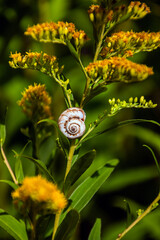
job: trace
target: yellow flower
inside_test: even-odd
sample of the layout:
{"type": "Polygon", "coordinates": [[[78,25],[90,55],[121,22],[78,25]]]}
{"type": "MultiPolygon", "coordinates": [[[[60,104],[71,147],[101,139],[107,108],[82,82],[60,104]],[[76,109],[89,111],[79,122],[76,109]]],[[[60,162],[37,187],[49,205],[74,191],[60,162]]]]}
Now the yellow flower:
{"type": "Polygon", "coordinates": [[[12,197],[15,202],[15,203],[20,202],[21,202],[27,207],[32,207],[29,205],[33,203],[34,207],[35,205],[39,211],[51,210],[54,213],[62,211],[67,205],[67,201],[64,195],[57,187],[54,183],[50,182],[38,175],[39,176],[31,177],[25,177],[23,181],[22,185],[13,192],[12,193],[12,197]]]}
{"type": "Polygon", "coordinates": [[[22,94],[23,95],[22,99],[18,102],[19,106],[21,106],[23,111],[27,116],[28,118],[34,122],[37,122],[41,120],[42,119],[48,118],[52,118],[51,110],[50,106],[51,102],[51,99],[46,91],[44,83],[43,85],[39,84],[37,85],[35,82],[34,86],[30,85],[22,94]]]}
{"type": "Polygon", "coordinates": [[[153,70],[145,65],[141,64],[137,64],[130,61],[124,58],[118,57],[111,57],[113,58],[98,61],[93,63],[90,63],[86,68],[88,75],[94,83],[95,79],[97,83],[103,80],[103,83],[108,84],[112,82],[116,82],[116,81],[128,83],[130,82],[141,81],[147,78],[148,76],[153,74],[153,70]]]}
{"type": "Polygon", "coordinates": [[[121,31],[122,32],[113,33],[110,37],[106,37],[104,46],[102,50],[101,54],[103,57],[118,56],[122,56],[127,57],[131,56],[135,53],[137,53],[141,51],[151,51],[159,47],[160,47],[160,32],[140,32],[137,33],[132,31],[125,32],[121,31]]]}
{"type": "Polygon", "coordinates": [[[63,67],[59,67],[55,56],[50,56],[47,54],[46,53],[28,52],[27,51],[25,55],[20,54],[22,53],[13,53],[10,54],[10,58],[12,59],[9,63],[12,68],[31,69],[39,70],[40,71],[52,77],[57,74],[61,74],[63,67]]]}
{"type": "Polygon", "coordinates": [[[146,15],[151,12],[149,7],[146,4],[139,1],[135,1],[135,2],[132,1],[128,7],[128,13],[132,13],[131,19],[138,19],[142,18],[146,15]]]}
{"type": "Polygon", "coordinates": [[[78,31],[73,23],[71,23],[59,21],[58,23],[52,22],[48,23],[48,22],[40,24],[38,24],[28,28],[25,33],[25,35],[29,35],[30,36],[36,40],[42,42],[54,42],[61,43],[66,45],[68,41],[69,41],[73,40],[77,48],[77,44],[81,48],[88,39],[87,35],[82,30],[78,31]]]}

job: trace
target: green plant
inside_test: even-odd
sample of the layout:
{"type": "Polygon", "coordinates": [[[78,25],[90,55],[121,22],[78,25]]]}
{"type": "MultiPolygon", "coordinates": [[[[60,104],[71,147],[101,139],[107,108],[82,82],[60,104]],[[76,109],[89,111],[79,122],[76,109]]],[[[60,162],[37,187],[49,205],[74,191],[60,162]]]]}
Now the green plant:
{"type": "MultiPolygon", "coordinates": [[[[24,155],[25,148],[19,153],[14,152],[19,166],[18,170],[14,173],[9,164],[4,152],[3,145],[5,141],[5,125],[1,124],[0,134],[1,144],[1,151],[2,157],[13,179],[13,182],[7,181],[14,189],[12,196],[24,219],[19,221],[7,214],[2,209],[0,225],[6,230],[16,239],[46,239],[52,235],[52,240],[65,239],[71,239],[79,220],[79,214],[110,175],[118,163],[118,159],[106,160],[103,165],[96,168],[93,163],[95,156],[95,150],[91,150],[83,155],[79,155],[79,151],[85,142],[94,137],[115,128],[126,125],[130,123],[151,122],[160,125],[153,120],[137,119],[127,120],[110,126],[96,133],[97,128],[105,119],[109,119],[123,109],[128,108],[155,108],[158,104],[153,104],[151,100],[146,101],[144,96],[131,98],[127,101],[113,98],[108,100],[110,107],[102,113],[87,126],[86,131],[83,136],[79,138],[69,139],[64,136],[59,129],[57,122],[52,115],[51,104],[51,98],[47,92],[44,84],[35,84],[29,87],[22,93],[23,97],[18,103],[22,110],[29,119],[31,123],[30,127],[23,129],[23,133],[27,136],[32,145],[32,156],[28,155],[24,155]],[[58,137],[55,138],[56,146],[55,155],[51,156],[46,166],[39,156],[39,152],[44,141],[53,134],[52,127],[54,125],[58,137]],[[67,162],[64,177],[57,181],[52,167],[50,161],[56,159],[59,151],[67,162]],[[20,159],[25,158],[35,163],[35,176],[30,178],[24,177],[23,170],[20,159]],[[76,187],[76,183],[83,173],[87,172],[89,166],[93,169],[86,174],[85,179],[76,187]],[[61,189],[61,193],[57,188],[56,184],[61,189]],[[50,223],[46,231],[45,226],[50,223]],[[42,179],[40,175],[49,180],[42,179]],[[44,226],[41,232],[39,228],[44,226]]],[[[120,32],[111,34],[111,31],[119,24],[130,19],[136,20],[142,18],[151,11],[146,4],[138,2],[132,2],[128,5],[121,5],[121,1],[97,1],[97,5],[90,6],[88,13],[93,26],[95,45],[93,61],[86,66],[83,65],[81,48],[90,40],[83,30],[78,31],[73,23],[62,22],[54,23],[54,22],[38,24],[27,28],[25,35],[30,36],[37,41],[47,43],[56,43],[65,45],[78,63],[80,68],[84,74],[85,86],[81,99],[77,101],[76,97],[71,87],[70,80],[66,78],[63,72],[64,66],[59,66],[57,58],[42,52],[39,53],[30,51],[24,54],[18,53],[11,53],[9,63],[12,68],[30,69],[37,70],[47,75],[56,81],[62,89],[67,109],[74,110],[83,109],[87,112],[87,105],[93,98],[106,91],[110,84],[118,82],[126,83],[139,82],[144,80],[149,76],[153,74],[153,69],[144,65],[135,63],[127,58],[141,51],[152,51],[160,46],[160,33],[148,33],[144,32],[138,33],[132,32],[120,32]]],[[[89,236],[89,240],[101,239],[100,229],[101,225],[100,220],[98,218],[89,236]]],[[[144,217],[149,212],[153,209],[153,205],[159,201],[159,193],[158,196],[149,207],[146,212],[142,213],[136,223],[144,217]]],[[[129,227],[116,239],[121,239],[133,226],[129,227]]]]}

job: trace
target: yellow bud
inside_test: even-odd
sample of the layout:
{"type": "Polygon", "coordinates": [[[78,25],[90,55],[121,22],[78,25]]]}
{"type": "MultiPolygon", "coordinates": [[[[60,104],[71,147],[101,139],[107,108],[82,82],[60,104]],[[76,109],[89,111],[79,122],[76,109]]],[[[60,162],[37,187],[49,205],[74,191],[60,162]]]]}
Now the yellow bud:
{"type": "Polygon", "coordinates": [[[134,103],[137,103],[138,102],[138,98],[136,96],[134,99],[134,103]]]}
{"type": "Polygon", "coordinates": [[[94,20],[94,15],[95,14],[91,13],[90,12],[89,17],[92,23],[94,20]]]}
{"type": "Polygon", "coordinates": [[[140,103],[143,104],[144,98],[144,96],[141,96],[140,99],[140,103]]]}
{"type": "Polygon", "coordinates": [[[129,103],[133,103],[133,97],[130,97],[129,99],[129,103]]]}

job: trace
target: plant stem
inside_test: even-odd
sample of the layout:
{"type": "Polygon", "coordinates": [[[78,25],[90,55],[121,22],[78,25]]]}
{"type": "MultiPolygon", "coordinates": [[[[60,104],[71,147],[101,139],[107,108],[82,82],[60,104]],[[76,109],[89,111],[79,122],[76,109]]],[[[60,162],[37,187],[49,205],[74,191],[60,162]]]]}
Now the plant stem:
{"type": "Polygon", "coordinates": [[[54,240],[57,229],[59,224],[59,220],[60,218],[61,212],[60,212],[56,214],[55,217],[54,225],[53,229],[52,240],[54,240]]]}
{"type": "Polygon", "coordinates": [[[68,173],[69,173],[69,172],[71,168],[72,161],[75,150],[77,146],[76,144],[75,146],[75,141],[77,140],[72,140],[72,141],[69,152],[68,157],[66,170],[64,180],[64,182],[66,178],[68,173]]]}
{"type": "MultiPolygon", "coordinates": [[[[66,178],[68,173],[69,173],[70,169],[71,169],[72,161],[75,150],[77,146],[75,143],[76,142],[76,138],[75,140],[72,140],[68,156],[67,165],[64,179],[64,182],[66,178]]],[[[53,229],[52,240],[54,240],[57,229],[59,225],[59,221],[61,214],[61,212],[60,212],[56,214],[55,217],[54,225],[53,229]]]]}
{"type": "Polygon", "coordinates": [[[117,239],[115,240],[119,240],[123,238],[135,225],[143,219],[146,215],[152,211],[153,207],[160,199],[160,192],[158,195],[154,200],[148,207],[135,221],[127,228],[120,234],[119,235],[117,239]]]}
{"type": "Polygon", "coordinates": [[[86,78],[86,83],[84,91],[80,105],[80,108],[83,108],[83,103],[87,95],[90,82],[90,78],[89,78],[85,69],[80,58],[80,54],[78,58],[79,62],[80,66],[81,66],[82,70],[83,71],[86,78]]]}
{"type": "Polygon", "coordinates": [[[3,149],[1,145],[1,153],[5,164],[8,169],[9,172],[15,184],[18,185],[18,181],[17,181],[15,176],[9,163],[3,149]]]}
{"type": "Polygon", "coordinates": [[[103,24],[101,31],[101,32],[98,43],[96,49],[94,58],[93,62],[97,61],[99,53],[100,53],[102,42],[104,38],[105,26],[105,24],[103,24]]]}

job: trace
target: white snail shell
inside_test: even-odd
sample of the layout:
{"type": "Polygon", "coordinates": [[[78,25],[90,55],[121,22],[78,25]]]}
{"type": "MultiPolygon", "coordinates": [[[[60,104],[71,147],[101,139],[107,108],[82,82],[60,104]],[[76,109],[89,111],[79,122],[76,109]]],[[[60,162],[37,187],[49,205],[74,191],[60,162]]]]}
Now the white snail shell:
{"type": "Polygon", "coordinates": [[[71,139],[75,139],[80,137],[84,134],[85,130],[85,123],[84,123],[86,116],[85,112],[80,108],[73,107],[66,110],[61,114],[58,120],[59,129],[60,129],[63,134],[67,137],[71,139]]]}

